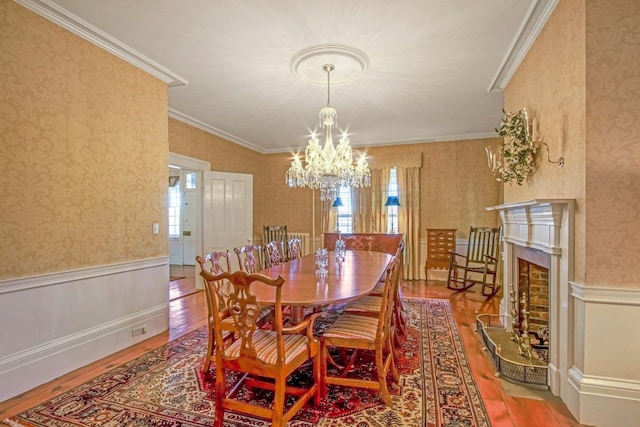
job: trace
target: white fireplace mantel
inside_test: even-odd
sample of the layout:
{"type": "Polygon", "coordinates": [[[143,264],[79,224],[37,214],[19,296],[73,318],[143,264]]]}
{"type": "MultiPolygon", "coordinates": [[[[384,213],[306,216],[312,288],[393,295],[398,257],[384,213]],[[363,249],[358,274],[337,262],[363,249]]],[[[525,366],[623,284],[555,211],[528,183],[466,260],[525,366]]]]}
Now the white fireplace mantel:
{"type": "Polygon", "coordinates": [[[502,281],[504,289],[500,309],[510,328],[512,323],[509,293],[512,287],[518,295],[518,264],[517,247],[540,251],[550,256],[549,269],[549,293],[550,297],[549,318],[549,331],[552,338],[549,351],[549,386],[553,394],[563,397],[568,389],[568,372],[572,365],[573,336],[570,326],[572,311],[569,282],[573,280],[574,238],[574,219],[575,199],[537,199],[523,202],[505,204],[486,208],[491,211],[498,211],[501,219],[503,248],[502,253],[502,281]]]}
{"type": "Polygon", "coordinates": [[[485,209],[499,212],[503,231],[502,260],[502,283],[504,288],[500,311],[508,325],[512,324],[509,290],[518,288],[518,258],[544,260],[549,267],[549,333],[550,337],[548,382],[551,392],[561,398],[575,417],[583,424],[598,426],[637,426],[640,415],[640,378],[637,367],[637,356],[640,352],[638,340],[630,339],[629,326],[640,324],[640,290],[634,288],[596,287],[576,282],[574,275],[576,203],[574,199],[537,199],[523,202],[504,204],[485,209]]]}
{"type": "Polygon", "coordinates": [[[503,241],[553,254],[561,254],[563,247],[562,235],[563,227],[563,220],[570,221],[566,225],[570,230],[573,238],[574,199],[536,199],[530,201],[500,205],[486,208],[490,211],[499,211],[501,217],[503,230],[503,241]]]}

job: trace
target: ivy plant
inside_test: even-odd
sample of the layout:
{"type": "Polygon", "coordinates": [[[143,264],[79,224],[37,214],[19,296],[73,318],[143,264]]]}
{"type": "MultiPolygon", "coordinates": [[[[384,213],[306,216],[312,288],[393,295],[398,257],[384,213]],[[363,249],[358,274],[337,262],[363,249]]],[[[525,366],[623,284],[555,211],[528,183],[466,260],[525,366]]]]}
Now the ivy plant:
{"type": "Polygon", "coordinates": [[[504,137],[502,148],[503,162],[501,176],[503,182],[510,182],[515,181],[519,186],[526,180],[534,168],[534,157],[536,153],[536,148],[530,138],[528,116],[526,110],[523,109],[516,112],[508,113],[503,110],[503,117],[499,128],[495,129],[499,136],[504,137]]]}

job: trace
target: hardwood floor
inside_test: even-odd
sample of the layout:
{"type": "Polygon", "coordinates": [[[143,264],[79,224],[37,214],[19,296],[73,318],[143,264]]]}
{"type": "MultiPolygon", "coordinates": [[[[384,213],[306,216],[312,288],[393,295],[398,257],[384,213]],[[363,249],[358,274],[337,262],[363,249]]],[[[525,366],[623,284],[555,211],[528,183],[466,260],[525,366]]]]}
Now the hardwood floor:
{"type": "MultiPolygon", "coordinates": [[[[450,300],[474,377],[479,387],[493,427],[529,427],[582,426],[572,416],[564,403],[547,392],[534,392],[522,387],[516,387],[495,377],[493,367],[474,330],[476,309],[485,313],[497,313],[499,301],[497,297],[487,299],[480,294],[479,287],[463,292],[455,292],[446,288],[444,282],[434,281],[413,281],[402,284],[401,293],[405,297],[442,298],[450,300]]],[[[86,381],[134,358],[204,325],[206,320],[206,304],[204,294],[202,291],[174,297],[169,303],[170,329],[165,332],[68,374],[4,402],[0,402],[0,420],[12,416],[81,384],[86,381]]],[[[193,267],[183,270],[184,279],[175,280],[177,287],[193,288],[193,267]]]]}

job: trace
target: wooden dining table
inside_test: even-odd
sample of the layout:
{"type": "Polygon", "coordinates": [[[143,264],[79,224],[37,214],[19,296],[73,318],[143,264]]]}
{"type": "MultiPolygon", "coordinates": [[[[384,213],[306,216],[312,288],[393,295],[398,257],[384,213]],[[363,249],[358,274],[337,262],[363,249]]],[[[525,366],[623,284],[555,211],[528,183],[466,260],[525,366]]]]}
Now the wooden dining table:
{"type": "MultiPolygon", "coordinates": [[[[291,320],[293,324],[302,320],[304,307],[314,307],[346,302],[368,294],[385,275],[386,268],[392,256],[385,253],[369,251],[346,251],[344,262],[337,262],[334,251],[329,251],[329,259],[328,272],[324,275],[316,273],[315,254],[310,254],[260,271],[260,273],[274,278],[280,275],[286,280],[282,286],[281,295],[282,305],[291,307],[291,320]]],[[[252,291],[260,304],[271,304],[275,302],[275,288],[255,282],[252,291]]]]}

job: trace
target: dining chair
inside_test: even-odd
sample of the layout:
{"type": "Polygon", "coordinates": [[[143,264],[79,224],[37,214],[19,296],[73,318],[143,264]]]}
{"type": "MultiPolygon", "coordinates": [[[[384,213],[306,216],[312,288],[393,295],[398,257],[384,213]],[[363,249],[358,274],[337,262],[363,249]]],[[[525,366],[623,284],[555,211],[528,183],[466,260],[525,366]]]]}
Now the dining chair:
{"type": "Polygon", "coordinates": [[[265,246],[265,267],[268,268],[276,266],[281,264],[286,261],[284,254],[284,248],[281,241],[269,241],[265,246]]]}
{"type": "Polygon", "coordinates": [[[256,273],[264,268],[263,254],[261,245],[246,245],[239,248],[234,248],[234,252],[236,253],[240,270],[249,273],[256,273]]]}
{"type": "MultiPolygon", "coordinates": [[[[399,245],[397,250],[395,256],[398,261],[398,270],[393,280],[393,296],[394,300],[392,318],[394,329],[394,340],[398,343],[397,334],[406,335],[406,322],[403,315],[404,309],[400,295],[400,284],[402,280],[403,253],[405,245],[403,239],[399,245]]],[[[387,277],[390,273],[389,268],[384,280],[378,283],[370,293],[366,296],[359,298],[346,306],[344,311],[356,314],[362,314],[375,316],[380,310],[380,308],[383,303],[382,299],[385,289],[387,277]]]]}
{"type": "Polygon", "coordinates": [[[287,247],[286,246],[289,239],[288,236],[287,225],[278,225],[264,226],[263,224],[263,238],[262,242],[264,246],[269,242],[275,241],[280,242],[280,245],[283,250],[282,254],[283,258],[285,262],[288,258],[286,251],[287,247]]]}
{"type": "MultiPolygon", "coordinates": [[[[230,410],[268,419],[274,427],[284,426],[310,399],[319,406],[320,362],[320,348],[318,340],[313,334],[313,325],[316,318],[325,314],[321,313],[311,314],[295,326],[283,327],[281,291],[284,280],[281,275],[274,279],[258,273],[250,274],[240,271],[214,275],[203,269],[200,274],[209,282],[228,280],[232,287],[226,310],[214,313],[216,386],[214,427],[222,427],[225,411],[230,410]],[[273,401],[267,406],[236,400],[237,385],[228,391],[226,374],[228,370],[246,374],[242,380],[249,390],[255,387],[273,391],[273,401]],[[257,316],[262,307],[257,301],[252,289],[254,284],[273,287],[275,296],[275,315],[273,331],[258,327],[257,316]],[[289,386],[286,382],[288,377],[308,360],[312,361],[314,382],[307,388],[289,386]],[[228,332],[237,338],[231,343],[225,341],[223,332],[228,332]]],[[[214,307],[219,304],[219,299],[225,297],[215,288],[213,293],[214,307]]]]}
{"type": "Polygon", "coordinates": [[[347,250],[371,251],[373,248],[374,237],[370,236],[363,236],[353,235],[351,236],[344,236],[343,239],[345,242],[345,246],[347,250]]]}
{"type": "MultiPolygon", "coordinates": [[[[228,295],[228,290],[223,281],[217,281],[211,282],[205,281],[205,287],[204,287],[207,306],[208,320],[208,344],[203,366],[201,368],[202,372],[208,372],[215,347],[214,318],[213,320],[214,313],[225,309],[227,298],[218,298],[218,305],[214,305],[213,293],[217,289],[221,289],[221,295],[228,295]]],[[[203,257],[197,256],[196,259],[202,270],[213,274],[217,274],[230,271],[229,252],[213,252],[203,257]]],[[[227,331],[224,336],[225,341],[230,339],[230,335],[227,331]]]]}
{"type": "MultiPolygon", "coordinates": [[[[201,369],[204,372],[208,372],[212,361],[215,359],[213,355],[215,335],[214,328],[214,314],[228,307],[228,299],[231,289],[230,283],[226,280],[213,281],[211,282],[205,280],[205,294],[207,306],[208,320],[208,346],[203,365],[201,369]],[[221,296],[218,300],[219,305],[215,306],[213,295],[218,290],[221,296]]],[[[230,255],[228,251],[222,252],[213,252],[203,257],[197,256],[196,259],[202,270],[215,275],[225,272],[231,272],[230,261],[230,255]]],[[[273,319],[273,307],[267,306],[263,306],[257,317],[258,326],[262,327],[273,319]]],[[[225,338],[230,340],[234,337],[228,336],[225,333],[225,338]]]]}
{"type": "Polygon", "coordinates": [[[395,365],[392,339],[391,314],[393,310],[393,283],[397,278],[399,262],[397,258],[393,258],[389,265],[382,305],[377,317],[364,316],[345,312],[321,335],[321,398],[327,398],[327,385],[337,385],[346,387],[367,388],[379,391],[384,402],[388,407],[393,407],[393,401],[387,383],[387,376],[390,371],[394,382],[399,382],[399,375],[395,365]],[[362,350],[373,351],[376,370],[375,378],[354,378],[350,373],[362,350]],[[336,348],[340,350],[352,350],[351,355],[343,366],[337,364],[330,355],[329,348],[336,348]],[[329,375],[328,368],[329,362],[339,371],[338,375],[329,375]]]}
{"type": "Polygon", "coordinates": [[[289,239],[287,243],[288,247],[288,252],[289,260],[300,258],[302,256],[301,241],[299,238],[292,238],[294,239],[289,239]]]}

